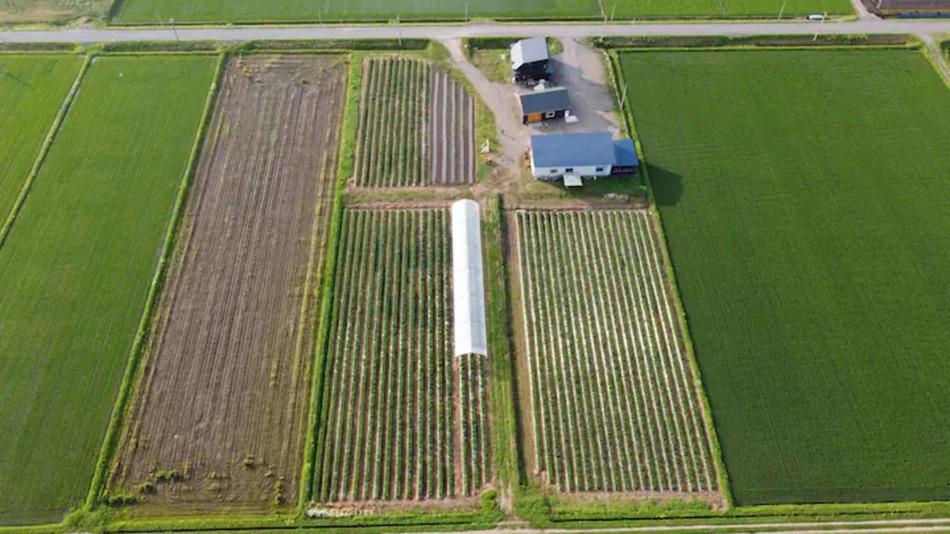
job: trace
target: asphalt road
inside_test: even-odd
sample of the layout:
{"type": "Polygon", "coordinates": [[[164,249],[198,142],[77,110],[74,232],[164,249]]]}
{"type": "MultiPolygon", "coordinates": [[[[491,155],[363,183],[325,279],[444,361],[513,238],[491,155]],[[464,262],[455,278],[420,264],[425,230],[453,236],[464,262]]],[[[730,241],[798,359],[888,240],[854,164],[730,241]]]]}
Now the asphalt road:
{"type": "MultiPolygon", "coordinates": [[[[481,36],[517,36],[542,34],[562,38],[577,38],[606,35],[727,35],[791,34],[836,33],[911,33],[922,35],[937,33],[950,33],[950,20],[930,20],[924,21],[863,19],[858,21],[817,23],[806,22],[675,23],[599,24],[507,24],[485,23],[446,25],[358,26],[314,26],[182,28],[177,29],[178,38],[185,40],[217,40],[227,42],[235,42],[260,39],[394,38],[401,34],[403,38],[416,37],[442,39],[481,36]]],[[[39,42],[69,42],[90,43],[112,41],[155,40],[175,40],[175,32],[168,27],[152,29],[124,29],[114,28],[0,32],[0,41],[39,42]]]]}

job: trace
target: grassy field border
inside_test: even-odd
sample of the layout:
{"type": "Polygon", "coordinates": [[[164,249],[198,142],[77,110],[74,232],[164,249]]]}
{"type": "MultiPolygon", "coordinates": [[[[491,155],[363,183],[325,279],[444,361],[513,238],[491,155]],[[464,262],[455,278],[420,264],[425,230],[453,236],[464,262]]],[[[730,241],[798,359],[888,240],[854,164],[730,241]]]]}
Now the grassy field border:
{"type": "Polygon", "coordinates": [[[226,54],[219,54],[193,143],[184,175],[181,180],[163,245],[161,254],[151,282],[143,312],[122,379],[118,395],[102,446],[94,475],[83,509],[89,511],[94,509],[102,492],[106,477],[112,463],[119,437],[119,433],[124,423],[126,407],[132,391],[138,386],[135,379],[149,333],[153,316],[161,294],[171,257],[175,248],[175,243],[184,213],[185,204],[189,195],[213,107],[220,89],[220,80],[226,58],[226,54]]]}
{"type": "Polygon", "coordinates": [[[54,140],[71,106],[88,69],[92,62],[94,54],[87,54],[69,90],[64,98],[41,146],[36,159],[15,200],[0,229],[0,248],[4,243],[6,238],[11,230],[16,218],[27,198],[34,182],[46,158],[54,140]]]}
{"type": "Polygon", "coordinates": [[[503,492],[512,493],[512,487],[521,487],[521,462],[518,453],[518,436],[517,407],[514,390],[515,364],[515,353],[512,341],[513,331],[513,318],[505,253],[508,241],[502,195],[498,193],[489,197],[482,209],[482,238],[487,289],[486,300],[487,308],[489,375],[490,384],[489,403],[491,417],[492,459],[497,477],[497,485],[503,492]]]}

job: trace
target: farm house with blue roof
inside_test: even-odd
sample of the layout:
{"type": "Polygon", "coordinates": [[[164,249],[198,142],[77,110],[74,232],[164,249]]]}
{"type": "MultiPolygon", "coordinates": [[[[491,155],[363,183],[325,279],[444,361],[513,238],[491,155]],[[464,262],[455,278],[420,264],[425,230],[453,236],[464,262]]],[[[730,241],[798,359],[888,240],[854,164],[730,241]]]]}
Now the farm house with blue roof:
{"type": "Polygon", "coordinates": [[[597,178],[614,175],[629,174],[637,170],[639,163],[633,141],[629,139],[614,140],[609,132],[573,133],[538,135],[531,135],[531,168],[533,176],[538,180],[553,181],[563,178],[567,186],[582,186],[581,178],[597,178]]]}

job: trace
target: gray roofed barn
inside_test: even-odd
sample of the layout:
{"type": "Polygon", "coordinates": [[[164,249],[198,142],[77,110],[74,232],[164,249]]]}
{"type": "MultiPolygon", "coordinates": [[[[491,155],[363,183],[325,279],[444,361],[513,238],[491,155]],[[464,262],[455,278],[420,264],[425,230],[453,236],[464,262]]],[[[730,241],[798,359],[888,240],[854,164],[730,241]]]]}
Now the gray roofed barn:
{"type": "Polygon", "coordinates": [[[566,88],[560,87],[518,94],[523,114],[543,113],[545,112],[565,110],[570,109],[571,102],[569,92],[566,88]]]}
{"type": "Polygon", "coordinates": [[[536,37],[519,41],[510,46],[510,55],[513,69],[516,70],[527,64],[549,60],[549,52],[546,39],[542,37],[536,37]]]}

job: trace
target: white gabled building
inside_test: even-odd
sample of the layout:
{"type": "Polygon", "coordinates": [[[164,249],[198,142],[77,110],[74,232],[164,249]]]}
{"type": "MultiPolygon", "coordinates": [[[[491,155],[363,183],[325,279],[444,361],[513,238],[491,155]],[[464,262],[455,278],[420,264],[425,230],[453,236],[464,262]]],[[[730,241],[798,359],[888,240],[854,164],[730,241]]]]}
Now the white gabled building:
{"type": "Polygon", "coordinates": [[[553,181],[563,178],[566,185],[581,185],[581,178],[596,178],[635,172],[638,166],[638,160],[633,141],[628,139],[614,140],[610,132],[576,133],[531,135],[531,168],[533,176],[538,180],[553,181]]]}

